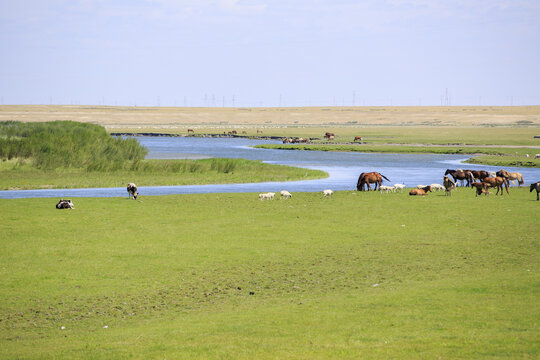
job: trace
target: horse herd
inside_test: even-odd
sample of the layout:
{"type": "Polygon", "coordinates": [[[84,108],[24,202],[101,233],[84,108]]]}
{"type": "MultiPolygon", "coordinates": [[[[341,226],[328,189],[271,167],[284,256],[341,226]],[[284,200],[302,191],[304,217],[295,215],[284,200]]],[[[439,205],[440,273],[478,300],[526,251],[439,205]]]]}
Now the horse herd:
{"type": "MultiPolygon", "coordinates": [[[[484,170],[479,170],[447,169],[443,177],[443,184],[420,185],[410,191],[408,195],[415,196],[424,196],[433,190],[445,190],[446,195],[451,195],[451,191],[457,187],[460,182],[462,186],[464,182],[476,191],[476,196],[483,194],[487,196],[490,188],[497,188],[496,196],[500,192],[502,197],[504,189],[509,194],[508,189],[510,181],[515,185],[516,180],[519,187],[524,184],[524,179],[521,173],[517,172],[509,172],[503,169],[496,172],[488,172],[484,170]]],[[[374,184],[374,191],[378,186],[380,192],[401,191],[405,185],[397,184],[391,187],[382,185],[383,179],[391,181],[383,175],[377,172],[361,173],[357,182],[357,191],[364,191],[367,186],[367,191],[371,190],[370,184],[374,184]]],[[[540,200],[540,182],[530,184],[530,192],[537,190],[537,200],[540,200]]]]}

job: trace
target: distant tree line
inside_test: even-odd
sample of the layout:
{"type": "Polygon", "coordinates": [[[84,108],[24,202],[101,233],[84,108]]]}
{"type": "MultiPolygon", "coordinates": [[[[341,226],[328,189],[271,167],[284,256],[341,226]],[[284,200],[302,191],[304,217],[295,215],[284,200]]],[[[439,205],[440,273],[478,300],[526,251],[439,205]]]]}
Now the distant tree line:
{"type": "Polygon", "coordinates": [[[137,168],[139,162],[143,160],[148,151],[145,147],[141,146],[137,140],[132,138],[125,139],[118,137],[111,137],[103,127],[99,125],[69,121],[60,121],[36,123],[25,123],[12,121],[0,122],[0,159],[4,160],[19,159],[30,159],[36,168],[48,170],[60,168],[81,168],[90,171],[108,171],[137,168]]]}

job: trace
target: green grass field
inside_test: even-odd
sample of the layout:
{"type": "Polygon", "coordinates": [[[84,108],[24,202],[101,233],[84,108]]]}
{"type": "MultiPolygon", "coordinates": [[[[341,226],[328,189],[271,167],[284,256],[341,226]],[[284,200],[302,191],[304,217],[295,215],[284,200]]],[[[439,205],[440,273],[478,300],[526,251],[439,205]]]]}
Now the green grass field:
{"type": "Polygon", "coordinates": [[[30,161],[13,160],[0,162],[0,190],[17,189],[70,188],[123,187],[129,182],[134,182],[140,186],[213,184],[302,180],[320,178],[328,176],[324,171],[269,164],[258,161],[239,159],[224,159],[215,158],[198,160],[142,160],[138,170],[96,171],[88,171],[84,169],[70,168],[64,168],[52,170],[41,170],[32,166],[30,161]]]}
{"type": "Polygon", "coordinates": [[[458,189],[448,198],[441,192],[414,199],[405,194],[338,192],[331,199],[322,199],[322,193],[295,193],[290,200],[259,201],[256,194],[213,194],[142,197],[140,202],[121,198],[75,198],[75,210],[54,210],[55,199],[0,200],[0,358],[81,358],[104,359],[137,358],[214,359],[415,358],[537,358],[539,354],[538,303],[540,279],[538,272],[540,231],[536,195],[525,189],[510,189],[510,195],[475,198],[472,189],[458,189]]]}

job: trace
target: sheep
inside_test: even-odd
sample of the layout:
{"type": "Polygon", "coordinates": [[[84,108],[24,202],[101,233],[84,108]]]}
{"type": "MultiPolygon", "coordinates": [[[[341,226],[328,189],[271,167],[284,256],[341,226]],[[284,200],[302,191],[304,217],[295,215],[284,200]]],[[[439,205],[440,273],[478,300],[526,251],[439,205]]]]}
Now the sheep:
{"type": "Polygon", "coordinates": [[[331,197],[333,195],[333,191],[329,189],[325,189],[327,190],[323,190],[323,198],[329,196],[327,197],[331,197]]]}
{"type": "Polygon", "coordinates": [[[416,189],[417,188],[418,189],[422,189],[428,186],[426,185],[417,185],[416,189]]]}
{"type": "Polygon", "coordinates": [[[261,201],[264,200],[273,200],[274,198],[275,193],[269,192],[267,193],[263,193],[259,194],[259,198],[261,201]]]}
{"type": "Polygon", "coordinates": [[[381,193],[383,192],[387,193],[389,192],[393,192],[394,188],[394,187],[382,185],[379,188],[379,189],[381,193]]]}
{"type": "Polygon", "coordinates": [[[395,191],[397,191],[402,192],[405,187],[405,185],[403,184],[394,184],[393,187],[395,191]]]}
{"type": "Polygon", "coordinates": [[[430,185],[432,190],[434,190],[441,191],[445,189],[443,185],[439,184],[435,184],[437,183],[430,185]]]}
{"type": "Polygon", "coordinates": [[[292,194],[286,190],[282,190],[280,193],[280,197],[283,198],[291,198],[292,196],[292,194]]]}
{"type": "Polygon", "coordinates": [[[534,158],[536,158],[534,159],[540,158],[540,154],[535,154],[534,158]]]}

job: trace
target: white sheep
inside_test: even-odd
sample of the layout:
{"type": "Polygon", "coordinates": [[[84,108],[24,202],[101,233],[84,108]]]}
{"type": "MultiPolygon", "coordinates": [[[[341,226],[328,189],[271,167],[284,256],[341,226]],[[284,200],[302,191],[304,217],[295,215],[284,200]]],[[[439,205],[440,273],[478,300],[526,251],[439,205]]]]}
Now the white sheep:
{"type": "Polygon", "coordinates": [[[323,190],[323,197],[328,197],[326,196],[331,197],[333,195],[333,191],[329,189],[325,189],[327,190],[323,190]]]}
{"type": "Polygon", "coordinates": [[[402,192],[405,187],[405,185],[403,184],[394,184],[393,187],[395,191],[397,191],[402,192]]]}
{"type": "Polygon", "coordinates": [[[417,185],[416,189],[417,188],[418,189],[422,189],[428,186],[426,185],[417,185]]]}
{"type": "Polygon", "coordinates": [[[394,187],[382,185],[379,188],[379,189],[381,193],[383,192],[388,193],[393,191],[394,189],[394,187]]]}
{"type": "Polygon", "coordinates": [[[291,198],[292,196],[292,194],[286,190],[282,190],[280,193],[281,198],[291,198]]]}
{"type": "Polygon", "coordinates": [[[430,185],[433,192],[433,190],[435,190],[440,191],[445,190],[444,186],[440,184],[432,184],[430,185]]]}
{"type": "Polygon", "coordinates": [[[264,200],[273,200],[274,198],[275,193],[269,192],[267,193],[265,193],[259,194],[259,198],[261,201],[264,200]]]}
{"type": "Polygon", "coordinates": [[[536,158],[534,159],[540,158],[540,154],[535,154],[534,158],[536,158]]]}

